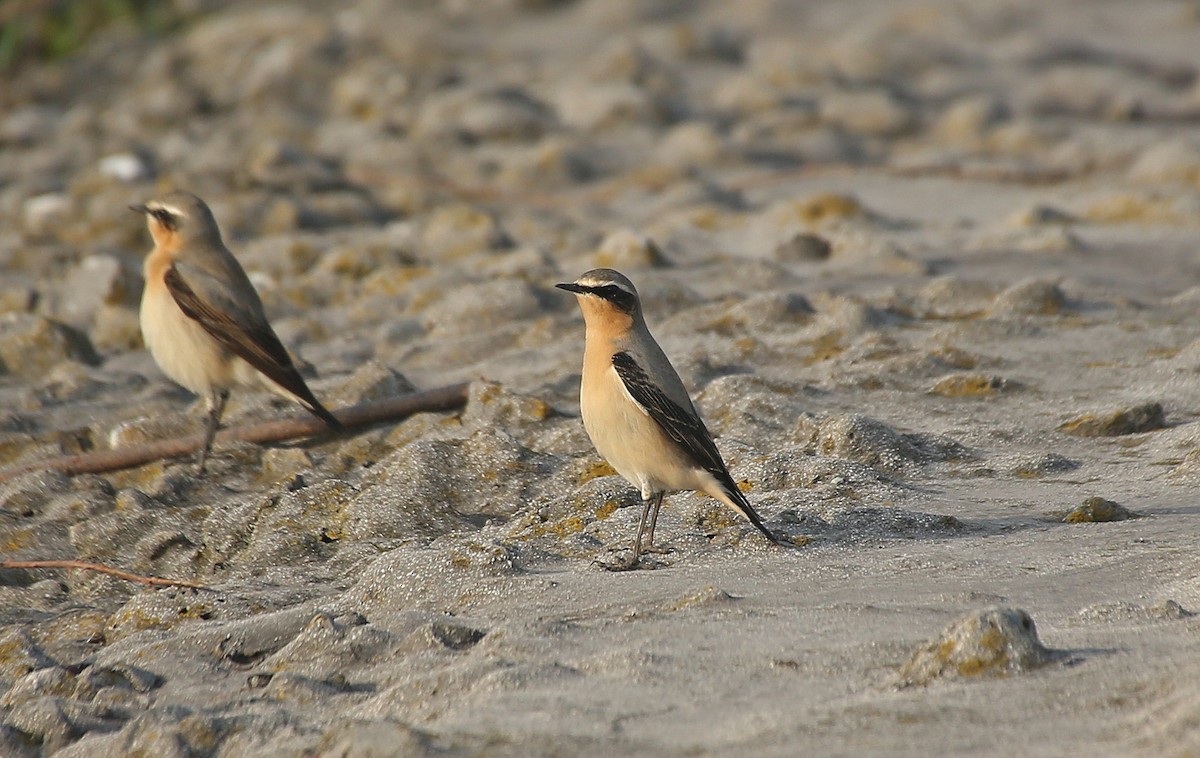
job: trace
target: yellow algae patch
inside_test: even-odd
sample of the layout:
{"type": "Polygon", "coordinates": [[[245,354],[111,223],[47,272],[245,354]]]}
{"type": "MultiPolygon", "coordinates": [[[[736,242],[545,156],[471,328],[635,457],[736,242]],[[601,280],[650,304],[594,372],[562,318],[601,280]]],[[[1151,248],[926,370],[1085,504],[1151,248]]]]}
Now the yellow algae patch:
{"type": "Polygon", "coordinates": [[[817,338],[810,343],[814,350],[802,360],[804,366],[808,366],[834,358],[844,352],[846,348],[841,342],[842,332],[834,331],[817,338]]]}
{"type": "Polygon", "coordinates": [[[970,370],[975,369],[978,365],[979,361],[978,357],[960,349],[950,346],[946,346],[930,352],[930,355],[945,364],[953,368],[963,370],[970,370]]]}
{"type": "Polygon", "coordinates": [[[407,292],[413,281],[429,274],[429,269],[425,267],[396,266],[382,269],[369,274],[362,280],[362,293],[367,294],[376,294],[394,296],[407,292]]]}
{"type": "Polygon", "coordinates": [[[602,520],[606,519],[614,513],[619,508],[619,504],[614,500],[609,500],[596,509],[595,514],[597,520],[602,520]]]}
{"type": "Polygon", "coordinates": [[[600,461],[591,465],[580,474],[577,483],[581,485],[597,478],[617,475],[616,470],[609,464],[605,461],[600,461]]]}
{"type": "Polygon", "coordinates": [[[13,530],[6,533],[0,543],[0,552],[11,555],[13,553],[34,544],[35,531],[30,528],[13,530]]]}
{"type": "Polygon", "coordinates": [[[1011,384],[1001,377],[983,375],[979,374],[956,374],[942,378],[930,389],[929,393],[951,398],[980,397],[993,396],[1011,388],[1011,384]]]}
{"type": "Polygon", "coordinates": [[[697,229],[713,232],[744,227],[747,223],[744,214],[728,213],[718,208],[707,206],[690,211],[686,216],[687,220],[697,229]]]}
{"type": "Polygon", "coordinates": [[[1147,223],[1180,222],[1181,218],[1170,199],[1154,196],[1143,196],[1118,194],[1106,197],[1098,201],[1085,210],[1083,215],[1088,220],[1101,223],[1147,223]]]}
{"type": "Polygon", "coordinates": [[[676,611],[691,607],[719,604],[733,601],[735,598],[723,590],[714,586],[710,585],[683,596],[666,606],[667,611],[676,611]]]}
{"type": "Polygon", "coordinates": [[[1164,412],[1161,403],[1147,403],[1107,413],[1088,413],[1066,422],[1059,426],[1059,430],[1070,435],[1082,437],[1099,437],[1118,436],[1146,432],[1166,427],[1164,412]]]}
{"type": "Polygon", "coordinates": [[[1181,352],[1181,348],[1162,347],[1157,348],[1153,348],[1146,351],[1146,356],[1152,358],[1159,358],[1168,359],[1176,357],[1181,352]]]}
{"type": "Polygon", "coordinates": [[[1139,517],[1139,515],[1117,503],[1100,497],[1089,497],[1080,505],[1068,511],[1054,515],[1065,523],[1094,523],[1118,521],[1139,517]]]}
{"type": "Polygon", "coordinates": [[[1064,657],[1062,653],[1045,648],[1040,642],[1033,621],[1025,611],[1012,608],[989,608],[959,619],[944,630],[939,637],[918,649],[899,672],[901,686],[923,686],[938,678],[969,677],[1005,677],[1031,670],[1064,657]]]}
{"type": "Polygon", "coordinates": [[[867,212],[863,205],[854,196],[834,193],[819,193],[793,204],[792,209],[797,219],[810,227],[822,225],[831,221],[852,218],[860,218],[866,216],[867,212]]]}
{"type": "Polygon", "coordinates": [[[814,538],[808,535],[781,535],[777,534],[776,536],[782,541],[794,546],[799,547],[807,546],[815,541],[814,538]]]}
{"type": "Polygon", "coordinates": [[[708,506],[699,512],[697,522],[700,528],[707,533],[716,533],[743,522],[747,523],[744,518],[730,509],[705,497],[708,506]]]}

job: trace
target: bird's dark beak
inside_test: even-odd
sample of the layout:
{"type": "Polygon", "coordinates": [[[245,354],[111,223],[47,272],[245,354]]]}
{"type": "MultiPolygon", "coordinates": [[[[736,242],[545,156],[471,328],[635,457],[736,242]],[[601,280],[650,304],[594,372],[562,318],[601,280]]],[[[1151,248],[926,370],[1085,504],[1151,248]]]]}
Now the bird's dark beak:
{"type": "Polygon", "coordinates": [[[139,213],[144,214],[148,213],[150,211],[146,205],[142,204],[134,205],[132,204],[127,207],[131,210],[139,213]]]}
{"type": "Polygon", "coordinates": [[[555,285],[556,288],[562,289],[573,293],[580,294],[588,292],[588,289],[575,283],[560,283],[555,285]]]}

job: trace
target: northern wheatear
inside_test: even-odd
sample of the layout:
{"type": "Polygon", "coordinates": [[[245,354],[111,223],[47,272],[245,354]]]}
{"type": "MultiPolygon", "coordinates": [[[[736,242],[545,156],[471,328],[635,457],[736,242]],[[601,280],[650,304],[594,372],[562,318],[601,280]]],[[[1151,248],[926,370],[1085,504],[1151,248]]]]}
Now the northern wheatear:
{"type": "Polygon", "coordinates": [[[732,478],[680,378],[646,326],[637,292],[631,281],[615,270],[601,268],[586,272],[573,283],[559,283],[556,287],[575,293],[585,320],[585,346],[581,388],[581,410],[584,426],[598,452],[625,478],[640,489],[644,507],[633,547],[633,562],[626,567],[635,567],[643,550],[642,539],[650,519],[646,549],[651,548],[658,514],[665,493],[683,490],[701,491],[740,513],[776,544],[779,540],[769,531],[732,478]]]}
{"type": "Polygon", "coordinates": [[[241,266],[223,243],[219,228],[209,208],[201,199],[187,192],[175,192],[130,209],[144,213],[155,245],[144,263],[145,286],[140,308],[140,323],[145,343],[160,368],[170,379],[206,399],[208,410],[204,444],[198,458],[199,474],[203,472],[230,391],[233,386],[261,386],[298,402],[334,429],[341,429],[341,423],[314,397],[266,318],[260,298],[241,266]]]}

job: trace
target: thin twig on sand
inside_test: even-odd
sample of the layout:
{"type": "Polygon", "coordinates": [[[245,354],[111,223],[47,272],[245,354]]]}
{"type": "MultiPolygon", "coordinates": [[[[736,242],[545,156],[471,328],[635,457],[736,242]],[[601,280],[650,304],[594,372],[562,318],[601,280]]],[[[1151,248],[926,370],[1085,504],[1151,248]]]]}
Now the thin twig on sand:
{"type": "Polygon", "coordinates": [[[197,583],[136,574],[107,566],[78,560],[36,560],[30,561],[0,560],[0,568],[24,569],[55,568],[75,569],[91,571],[105,574],[129,581],[151,586],[170,586],[206,590],[205,586],[197,583]]]}
{"type": "MultiPolygon", "coordinates": [[[[195,453],[204,442],[203,433],[186,437],[161,440],[110,450],[103,450],[30,462],[0,470],[0,483],[32,471],[53,470],[69,475],[115,471],[130,468],[157,460],[184,457],[195,453]]],[[[333,411],[338,420],[349,430],[401,419],[419,412],[435,412],[455,409],[466,405],[469,383],[461,383],[383,400],[365,403],[333,411]]],[[[325,434],[330,429],[318,418],[306,415],[230,428],[218,433],[215,443],[239,441],[261,444],[272,443],[325,434]]]]}

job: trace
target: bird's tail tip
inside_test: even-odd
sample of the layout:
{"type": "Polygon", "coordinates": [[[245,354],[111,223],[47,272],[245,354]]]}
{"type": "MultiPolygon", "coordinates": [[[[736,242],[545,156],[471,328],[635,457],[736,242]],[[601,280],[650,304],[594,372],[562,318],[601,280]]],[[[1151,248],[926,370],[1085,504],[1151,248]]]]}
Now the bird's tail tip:
{"type": "Polygon", "coordinates": [[[788,542],[768,529],[762,519],[750,504],[743,493],[731,482],[723,488],[728,499],[726,503],[739,512],[769,540],[775,545],[788,546],[788,542]]]}
{"type": "Polygon", "coordinates": [[[305,404],[306,409],[326,423],[327,426],[334,431],[343,431],[345,428],[344,424],[331,412],[318,402],[313,404],[305,404]]]}
{"type": "Polygon", "coordinates": [[[777,535],[769,529],[759,520],[751,519],[752,523],[756,526],[760,533],[764,535],[771,543],[780,546],[788,546],[789,543],[784,539],[777,535]]]}

